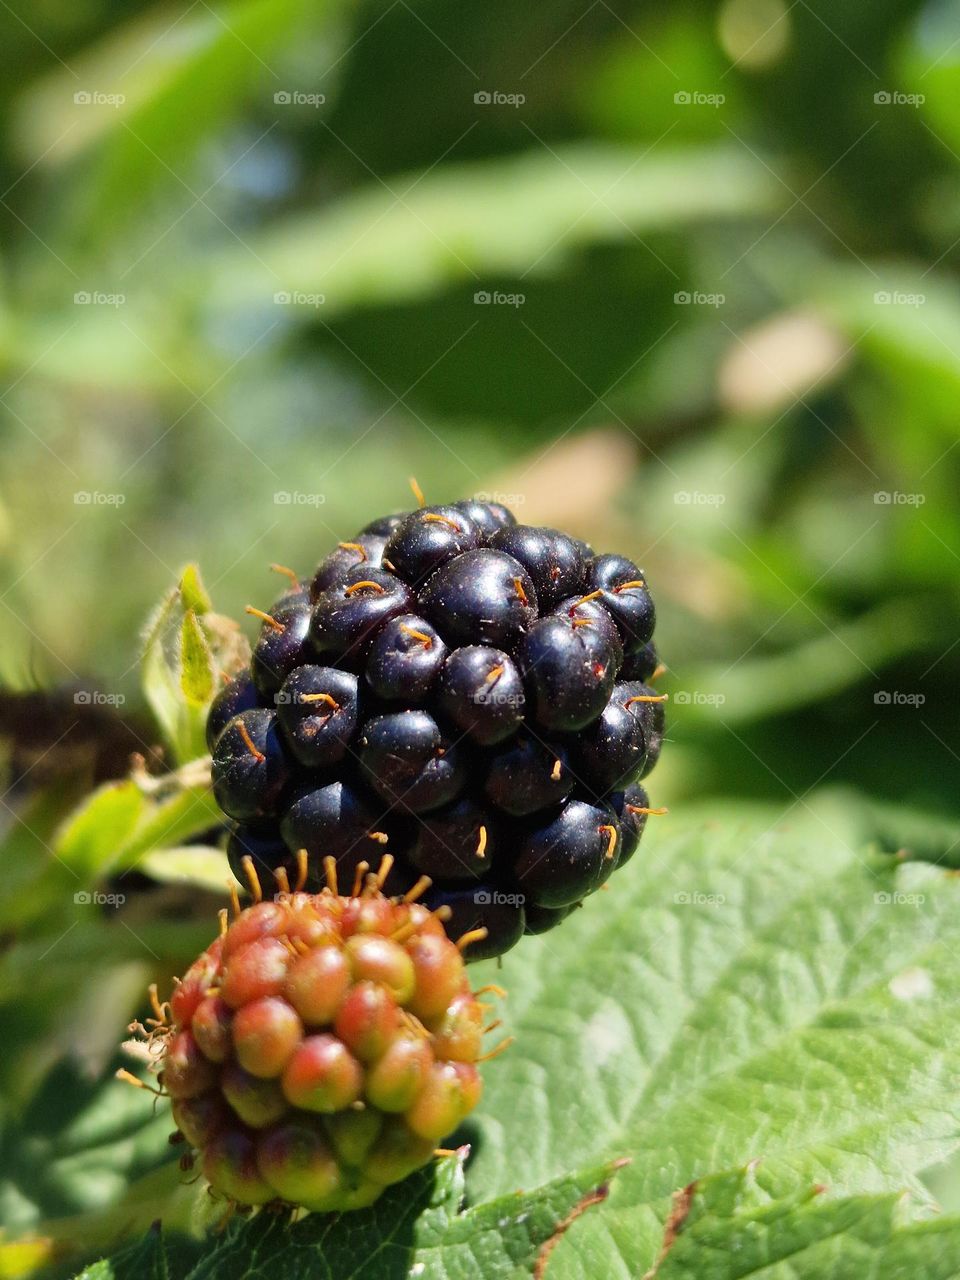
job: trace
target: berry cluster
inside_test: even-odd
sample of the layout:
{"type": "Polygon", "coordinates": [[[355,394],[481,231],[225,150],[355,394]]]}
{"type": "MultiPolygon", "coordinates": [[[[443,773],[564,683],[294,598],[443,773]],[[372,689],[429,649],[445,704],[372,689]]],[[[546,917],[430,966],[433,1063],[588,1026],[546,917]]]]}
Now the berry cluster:
{"type": "Polygon", "coordinates": [[[385,892],[404,892],[423,875],[433,882],[425,901],[451,907],[451,936],[484,927],[488,936],[471,949],[471,959],[500,954],[528,934],[551,928],[632,856],[651,808],[640,780],[655,766],[664,732],[663,698],[648,685],[659,665],[653,645],[654,605],[641,570],[625,556],[596,554],[586,544],[554,529],[521,525],[499,504],[468,501],[390,516],[372,523],[324,559],[307,588],[296,582],[263,619],[249,670],[235,677],[216,698],[207,721],[216,798],[234,824],[227,846],[231,865],[243,883],[242,860],[248,855],[261,873],[292,869],[297,851],[307,850],[312,889],[321,886],[323,858],[333,856],[342,882],[387,851],[394,861],[385,892]]]}
{"type": "MultiPolygon", "coordinates": [[[[363,895],[283,893],[242,910],[214,943],[194,962],[166,1006],[153,999],[156,1016],[147,1028],[134,1024],[159,1050],[159,1083],[170,1097],[177,1130],[171,1139],[196,1149],[204,1175],[216,1192],[242,1206],[281,1204],[323,1212],[360,1208],[373,1202],[384,1188],[431,1160],[438,1140],[453,1131],[479,1100],[484,1008],[470,989],[459,948],[447,938],[441,921],[447,912],[432,913],[416,901],[391,901],[380,894],[378,878],[370,874],[363,895]]],[[[181,1159],[182,1168],[192,1167],[193,1153],[181,1159]]]]}

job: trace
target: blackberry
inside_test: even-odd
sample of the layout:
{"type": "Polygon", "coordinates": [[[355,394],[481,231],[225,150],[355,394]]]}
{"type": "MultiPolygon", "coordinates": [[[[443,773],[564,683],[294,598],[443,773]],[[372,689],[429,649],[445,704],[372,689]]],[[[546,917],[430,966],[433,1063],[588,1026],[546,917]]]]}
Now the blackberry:
{"type": "Polygon", "coordinates": [[[457,556],[431,577],[421,593],[421,606],[449,645],[479,643],[503,647],[513,645],[537,618],[537,600],[532,581],[523,566],[510,555],[484,547],[457,556]]]}
{"type": "Polygon", "coordinates": [[[616,824],[616,815],[610,808],[571,798],[558,814],[532,829],[522,841],[513,871],[521,889],[534,905],[553,908],[570,906],[599,887],[615,869],[615,853],[619,832],[616,824]]]}
{"type": "MultiPolygon", "coordinates": [[[[292,587],[264,614],[250,669],[235,676],[211,705],[207,728],[217,800],[230,818],[227,853],[236,878],[247,885],[246,869],[292,877],[305,856],[307,888],[323,889],[326,858],[342,879],[351,879],[389,854],[384,892],[400,895],[430,880],[429,902],[450,908],[452,930],[488,930],[469,956],[499,955],[522,935],[550,929],[633,855],[652,806],[639,782],[657,763],[664,733],[663,697],[651,685],[661,670],[652,635],[656,615],[644,573],[630,558],[605,554],[556,529],[524,525],[501,505],[473,499],[386,516],[367,525],[321,560],[307,592],[289,569],[292,587]]],[[[230,1087],[252,1107],[267,1102],[239,1075],[230,1087]]],[[[358,995],[358,1021],[375,1025],[378,1011],[358,995]]]]}
{"type": "Polygon", "coordinates": [[[219,734],[229,721],[242,712],[256,708],[259,704],[259,693],[248,670],[243,672],[229,680],[212,701],[208,714],[206,726],[206,738],[208,749],[212,751],[219,734]]]}
{"type": "Polygon", "coordinates": [[[627,558],[619,555],[602,555],[594,557],[587,565],[587,593],[600,599],[619,627],[625,652],[633,653],[648,643],[652,636],[655,623],[655,611],[652,598],[647,588],[644,572],[627,558]]]}
{"type": "Polygon", "coordinates": [[[503,651],[480,645],[457,648],[448,657],[441,672],[438,699],[439,708],[461,729],[479,744],[490,745],[509,737],[521,723],[525,697],[519,672],[511,657],[503,651]]]}
{"type": "Polygon", "coordinates": [[[338,873],[344,879],[351,878],[360,864],[376,862],[389,840],[389,832],[384,829],[382,806],[363,792],[357,785],[338,780],[304,791],[292,800],[280,824],[280,833],[292,855],[305,848],[311,862],[313,882],[317,882],[323,858],[329,855],[335,859],[338,873]]]}
{"type": "Polygon", "coordinates": [[[278,869],[285,868],[290,874],[296,862],[281,836],[275,822],[234,823],[228,836],[226,850],[231,871],[241,884],[248,884],[242,860],[247,857],[251,858],[257,874],[269,884],[278,869]]]}
{"type": "MultiPolygon", "coordinates": [[[[156,1065],[160,1091],[170,1098],[176,1130],[170,1140],[191,1149],[180,1160],[184,1169],[198,1162],[214,1196],[236,1206],[302,1207],[315,1212],[339,1212],[368,1206],[390,1185],[432,1160],[437,1143],[454,1130],[477,1104],[483,1088],[477,1065],[509,1044],[508,1040],[483,1054],[485,1011],[470,988],[461,951],[485,940],[469,933],[455,945],[444,933],[443,921],[453,921],[454,909],[386,899],[380,891],[383,867],[342,897],[328,863],[329,885],[317,894],[292,891],[285,871],[276,878],[281,891],[273,900],[261,900],[262,882],[254,872],[248,879],[258,901],[221,926],[221,934],[193,964],[164,1005],[151,987],[154,1018],[130,1028],[143,1037],[156,1065]]],[[[121,1071],[121,1077],[145,1087],[136,1077],[121,1071]]]]}
{"type": "Polygon", "coordinates": [[[310,604],[305,596],[298,592],[281,598],[268,614],[248,607],[249,612],[263,619],[260,635],[254,648],[251,663],[252,679],[259,693],[268,696],[277,692],[288,674],[308,659],[307,637],[311,620],[310,604]]]}
{"type": "Polygon", "coordinates": [[[581,590],[584,579],[584,560],[579,547],[574,539],[556,530],[523,525],[502,527],[490,540],[491,546],[512,556],[526,569],[534,583],[540,612],[548,612],[565,597],[581,590]]]}
{"type": "Polygon", "coordinates": [[[363,566],[349,571],[339,584],[319,594],[309,620],[309,638],[315,654],[343,661],[359,658],[379,627],[392,618],[411,611],[414,601],[413,592],[401,579],[382,569],[370,569],[363,566]]]}
{"type": "Polygon", "coordinates": [[[313,602],[325,591],[342,585],[354,569],[378,569],[382,567],[383,552],[388,540],[388,535],[362,532],[349,541],[343,542],[320,563],[311,581],[310,597],[313,602]]]}
{"type": "Polygon", "coordinates": [[[654,748],[653,733],[648,707],[653,706],[660,710],[660,703],[650,704],[642,700],[655,695],[645,686],[634,684],[616,684],[603,713],[579,735],[574,754],[574,767],[579,777],[589,785],[598,797],[618,788],[625,780],[638,775],[645,769],[650,752],[654,748]]]}
{"type": "Polygon", "coordinates": [[[309,768],[319,768],[334,765],[346,755],[350,743],[355,736],[359,719],[358,678],[350,672],[308,664],[296,668],[285,680],[276,696],[278,717],[289,749],[300,764],[309,768]]]}
{"type": "Polygon", "coordinates": [[[505,893],[489,885],[435,887],[428,891],[424,902],[435,908],[449,908],[448,926],[453,936],[482,931],[485,935],[470,946],[470,960],[475,961],[501,955],[514,946],[523,935],[525,926],[525,910],[521,893],[505,893]]]}
{"type": "Polygon", "coordinates": [[[470,798],[461,798],[452,805],[423,816],[418,825],[415,839],[408,856],[417,869],[437,881],[477,880],[491,870],[498,841],[496,828],[492,826],[486,810],[470,798]]]}
{"type": "Polygon", "coordinates": [[[633,855],[638,845],[649,815],[661,815],[667,810],[650,808],[647,792],[639,783],[631,783],[622,791],[613,794],[610,798],[610,802],[617,816],[620,835],[617,850],[617,869],[623,866],[633,855]]]}
{"type": "Polygon", "coordinates": [[[506,507],[498,503],[486,503],[473,499],[458,502],[453,505],[455,509],[465,515],[480,531],[483,538],[487,541],[499,530],[516,524],[516,519],[506,507]]]}
{"type": "Polygon", "coordinates": [[[418,586],[437,569],[461,553],[479,547],[482,536],[481,531],[465,514],[453,507],[427,507],[412,513],[393,531],[384,550],[384,558],[388,568],[413,586],[418,586]]]}
{"type": "Polygon", "coordinates": [[[530,698],[533,721],[547,730],[569,731],[581,729],[595,719],[605,707],[616,678],[618,653],[615,646],[599,629],[589,625],[577,626],[576,621],[564,616],[552,615],[540,619],[532,625],[519,646],[518,656],[530,698]]]}
{"type": "Polygon", "coordinates": [[[269,710],[258,708],[242,712],[231,720],[218,736],[213,753],[212,768],[213,789],[218,804],[228,816],[242,821],[272,814],[279,798],[290,777],[286,754],[279,736],[276,715],[269,710]]]}
{"type": "Polygon", "coordinates": [[[510,815],[521,817],[558,804],[566,798],[574,788],[575,777],[568,764],[566,746],[524,735],[492,756],[484,785],[485,794],[494,806],[510,815]]]}
{"type": "Polygon", "coordinates": [[[652,642],[648,642],[635,652],[625,658],[620,671],[620,680],[625,681],[638,681],[646,683],[658,672],[662,670],[656,648],[652,642]]]}
{"type": "Polygon", "coordinates": [[[375,717],[367,721],[359,742],[359,765],[370,786],[391,805],[414,814],[435,808],[454,798],[464,786],[465,773],[457,746],[427,711],[409,710],[375,717]]]}
{"type": "Polygon", "coordinates": [[[378,632],[371,644],[365,668],[366,681],[376,696],[387,701],[421,702],[429,695],[438,677],[448,650],[431,624],[415,614],[402,614],[387,622],[378,632]]]}

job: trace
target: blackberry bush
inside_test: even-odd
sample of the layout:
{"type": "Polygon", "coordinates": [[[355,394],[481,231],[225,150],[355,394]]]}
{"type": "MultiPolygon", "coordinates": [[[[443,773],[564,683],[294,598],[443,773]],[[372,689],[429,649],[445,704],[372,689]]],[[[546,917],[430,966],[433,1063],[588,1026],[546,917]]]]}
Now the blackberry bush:
{"type": "MultiPolygon", "coordinates": [[[[432,910],[418,901],[424,882],[403,898],[387,899],[380,890],[390,870],[390,856],[346,897],[337,893],[335,859],[325,859],[330,885],[317,895],[291,889],[284,870],[276,875],[282,892],[265,901],[250,853],[242,867],[258,901],[241,911],[236,899],[233,923],[223,911],[221,934],[194,963],[163,1006],[152,989],[155,1019],[132,1028],[145,1036],[157,1061],[160,1090],[170,1097],[176,1129],[170,1141],[188,1146],[181,1167],[199,1166],[215,1193],[241,1207],[267,1204],[328,1212],[361,1208],[432,1158],[439,1140],[454,1130],[479,1101],[481,1048],[486,1008],[470,989],[461,952],[478,938],[469,932],[456,945],[445,935],[443,921],[453,918],[450,906],[432,910]]],[[[306,858],[301,853],[298,871],[306,879],[306,858]]]]}
{"type": "Polygon", "coordinates": [[[333,856],[341,883],[392,855],[386,893],[405,893],[424,875],[432,882],[428,900],[451,907],[451,931],[488,931],[470,950],[471,960],[502,954],[526,932],[539,933],[559,922],[633,854],[651,806],[638,784],[658,761],[664,728],[663,699],[650,684],[660,669],[653,638],[655,610],[644,572],[624,556],[600,553],[558,530],[520,525],[504,506],[471,500],[384,517],[340,544],[321,562],[307,588],[296,581],[269,610],[247,609],[263,623],[249,670],[236,675],[213,702],[208,723],[216,799],[233,824],[227,848],[235,874],[246,885],[241,862],[248,855],[261,875],[292,873],[298,853],[307,850],[308,890],[323,888],[323,858],[333,856]]]}

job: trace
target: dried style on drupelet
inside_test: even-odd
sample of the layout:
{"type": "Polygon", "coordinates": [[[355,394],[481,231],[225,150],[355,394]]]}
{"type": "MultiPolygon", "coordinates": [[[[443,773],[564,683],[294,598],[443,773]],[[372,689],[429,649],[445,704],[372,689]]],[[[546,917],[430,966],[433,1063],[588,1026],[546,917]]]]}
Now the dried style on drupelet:
{"type": "Polygon", "coordinates": [[[507,1046],[505,1040],[487,1055],[481,1049],[489,1007],[471,990],[461,953],[483,933],[450,940],[443,929],[450,909],[431,910],[416,900],[426,886],[422,881],[403,898],[389,899],[381,893],[393,860],[386,854],[376,875],[362,869],[349,897],[337,893],[335,862],[327,859],[328,888],[316,895],[290,889],[284,871],[277,876],[282,892],[266,901],[251,859],[244,865],[256,903],[241,911],[235,898],[233,922],[221,912],[221,933],[180,980],[169,1002],[161,1005],[151,988],[155,1018],[131,1028],[145,1037],[158,1071],[158,1092],[170,1097],[176,1129],[170,1141],[188,1145],[180,1166],[188,1170],[197,1162],[215,1194],[237,1208],[266,1205],[323,1212],[360,1209],[433,1157],[439,1140],[451,1133],[478,1102],[482,1086],[476,1064],[507,1046]]]}
{"type": "Polygon", "coordinates": [[[652,807],[640,784],[659,758],[664,729],[663,700],[651,685],[662,669],[652,642],[656,610],[643,571],[625,556],[602,554],[556,529],[523,526],[500,504],[466,500],[376,520],[326,557],[307,586],[296,580],[269,611],[249,609],[263,623],[249,670],[234,677],[213,702],[208,722],[215,795],[232,823],[227,855],[242,884],[241,860],[250,856],[262,876],[293,869],[300,850],[306,850],[310,889],[322,887],[324,858],[334,857],[341,883],[353,880],[357,866],[389,851],[395,860],[386,892],[403,893],[425,874],[434,881],[425,902],[451,907],[450,935],[485,927],[486,939],[471,949],[471,960],[502,954],[523,936],[553,927],[632,856],[652,807]]]}

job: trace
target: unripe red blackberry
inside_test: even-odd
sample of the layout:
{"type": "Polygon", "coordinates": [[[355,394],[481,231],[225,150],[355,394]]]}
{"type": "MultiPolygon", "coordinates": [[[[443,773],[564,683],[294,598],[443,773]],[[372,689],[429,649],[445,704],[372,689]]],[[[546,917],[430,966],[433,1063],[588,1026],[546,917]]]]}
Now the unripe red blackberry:
{"type": "Polygon", "coordinates": [[[263,619],[251,672],[239,673],[213,703],[208,723],[217,799],[233,821],[226,848],[233,872],[246,887],[245,857],[263,877],[281,871],[292,880],[302,851],[308,862],[306,889],[323,889],[323,859],[332,855],[342,884],[387,852],[394,861],[383,892],[402,895],[424,875],[432,880],[428,901],[451,909],[450,931],[484,927],[488,936],[467,954],[470,959],[502,954],[526,932],[540,933],[558,923],[634,853],[648,813],[658,813],[635,787],[657,762],[664,733],[663,699],[651,685],[663,671],[652,639],[655,611],[644,571],[628,557],[602,553],[556,529],[523,525],[501,504],[469,500],[382,517],[342,542],[321,562],[308,591],[295,582],[263,619]]]}
{"type": "MultiPolygon", "coordinates": [[[[443,929],[450,908],[433,911],[416,900],[423,883],[404,898],[387,899],[380,891],[391,861],[385,857],[377,874],[358,875],[351,896],[338,895],[334,860],[325,861],[328,887],[316,894],[290,891],[285,871],[277,877],[283,893],[237,912],[231,924],[222,912],[221,936],[195,961],[166,1006],[152,993],[155,1016],[142,1031],[157,1058],[159,1088],[171,1098],[177,1141],[187,1143],[215,1193],[242,1206],[272,1204],[332,1213],[368,1205],[388,1186],[430,1160],[437,1142],[455,1129],[479,1101],[485,1009],[471,990],[461,952],[483,938],[482,931],[451,942],[443,929]]],[[[257,895],[260,882],[249,861],[244,868],[257,895]]]]}

